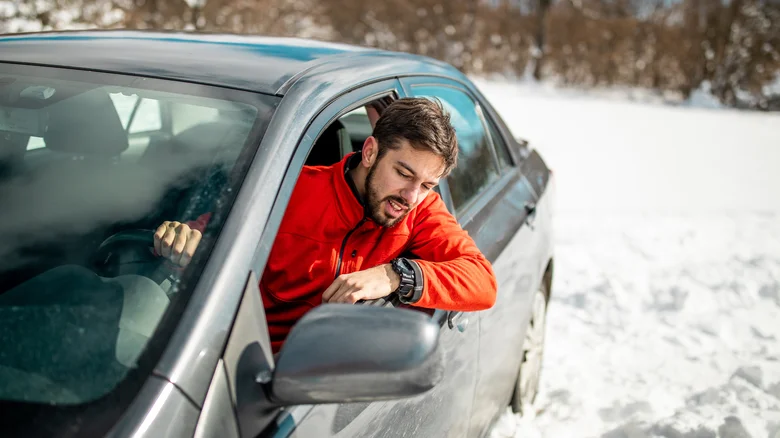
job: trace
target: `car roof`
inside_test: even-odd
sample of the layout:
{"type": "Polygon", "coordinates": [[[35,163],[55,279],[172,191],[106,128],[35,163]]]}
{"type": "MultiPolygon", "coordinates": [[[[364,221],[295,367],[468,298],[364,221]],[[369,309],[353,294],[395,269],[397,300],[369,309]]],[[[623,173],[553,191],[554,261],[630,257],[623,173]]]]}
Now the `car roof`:
{"type": "Polygon", "coordinates": [[[399,73],[398,60],[413,61],[414,66],[426,65],[439,72],[458,72],[453,67],[425,57],[370,48],[304,39],[292,38],[173,32],[123,31],[76,31],[35,33],[0,36],[0,51],[3,62],[56,66],[178,80],[233,88],[281,96],[295,81],[322,66],[352,68],[369,63],[374,67],[384,63],[387,67],[380,71],[399,73]]]}

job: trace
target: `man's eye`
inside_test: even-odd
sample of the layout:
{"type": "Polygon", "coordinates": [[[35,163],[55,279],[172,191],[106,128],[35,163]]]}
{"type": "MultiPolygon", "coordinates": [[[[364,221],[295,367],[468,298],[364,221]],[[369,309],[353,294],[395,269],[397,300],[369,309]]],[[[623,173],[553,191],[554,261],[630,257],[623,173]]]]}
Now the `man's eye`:
{"type": "Polygon", "coordinates": [[[400,176],[405,179],[407,179],[411,178],[410,175],[408,175],[402,172],[398,171],[397,171],[400,176]]]}

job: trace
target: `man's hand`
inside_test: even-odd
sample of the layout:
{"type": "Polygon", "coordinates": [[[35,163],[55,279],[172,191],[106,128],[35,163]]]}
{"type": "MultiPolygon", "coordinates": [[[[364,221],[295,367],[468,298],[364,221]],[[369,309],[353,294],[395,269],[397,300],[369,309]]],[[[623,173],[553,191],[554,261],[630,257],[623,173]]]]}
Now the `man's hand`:
{"type": "Polygon", "coordinates": [[[360,300],[370,300],[384,297],[390,294],[398,288],[400,283],[400,277],[392,268],[390,264],[386,264],[365,270],[349,274],[340,275],[325,291],[322,297],[323,303],[342,303],[353,304],[360,300]]]}
{"type": "Polygon", "coordinates": [[[175,221],[164,221],[157,229],[154,235],[154,247],[157,254],[168,259],[180,266],[184,267],[188,265],[201,239],[202,235],[200,231],[192,229],[186,224],[175,221]]]}

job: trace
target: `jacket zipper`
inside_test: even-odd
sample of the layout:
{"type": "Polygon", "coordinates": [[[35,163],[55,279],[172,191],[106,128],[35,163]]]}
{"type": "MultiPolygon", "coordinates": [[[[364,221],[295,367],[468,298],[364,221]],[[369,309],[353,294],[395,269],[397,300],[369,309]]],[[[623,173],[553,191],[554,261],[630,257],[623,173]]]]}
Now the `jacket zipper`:
{"type": "Polygon", "coordinates": [[[337,267],[335,275],[334,280],[337,279],[340,274],[341,267],[343,256],[349,237],[368,220],[365,216],[359,223],[348,232],[343,240],[339,254],[337,263],[337,267]]]}

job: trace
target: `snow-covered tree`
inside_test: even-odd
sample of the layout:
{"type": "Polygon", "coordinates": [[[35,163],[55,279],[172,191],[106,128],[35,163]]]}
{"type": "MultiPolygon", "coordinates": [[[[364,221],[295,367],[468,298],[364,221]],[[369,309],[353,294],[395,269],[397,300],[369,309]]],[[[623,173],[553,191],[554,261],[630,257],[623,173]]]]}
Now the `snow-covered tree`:
{"type": "Polygon", "coordinates": [[[733,12],[728,41],[714,77],[713,90],[727,105],[745,106],[764,109],[768,107],[770,99],[778,97],[771,95],[777,91],[767,89],[767,85],[776,81],[780,72],[780,4],[763,0],[733,0],[731,7],[733,12]]]}

